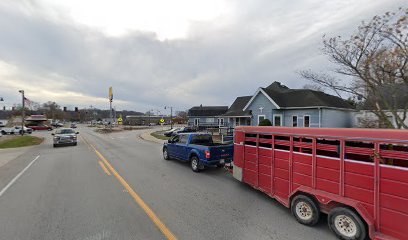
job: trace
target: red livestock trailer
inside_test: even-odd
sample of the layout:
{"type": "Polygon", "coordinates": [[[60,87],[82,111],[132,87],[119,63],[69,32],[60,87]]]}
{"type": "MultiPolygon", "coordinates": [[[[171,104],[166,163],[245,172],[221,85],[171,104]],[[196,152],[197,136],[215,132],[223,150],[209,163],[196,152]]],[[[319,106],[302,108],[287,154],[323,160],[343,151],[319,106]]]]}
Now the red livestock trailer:
{"type": "Polygon", "coordinates": [[[299,223],[307,225],[313,225],[317,223],[321,212],[328,214],[329,227],[340,239],[364,239],[368,236],[373,239],[408,239],[408,131],[404,130],[300,128],[272,127],[237,127],[235,130],[234,147],[233,177],[250,185],[264,192],[289,208],[299,223]]]}

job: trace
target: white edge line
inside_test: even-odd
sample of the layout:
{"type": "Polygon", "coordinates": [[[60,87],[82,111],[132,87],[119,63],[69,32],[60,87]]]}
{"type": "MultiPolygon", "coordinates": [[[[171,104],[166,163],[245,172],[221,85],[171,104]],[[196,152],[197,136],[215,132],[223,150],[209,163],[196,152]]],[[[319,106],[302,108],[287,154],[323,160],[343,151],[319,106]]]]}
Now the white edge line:
{"type": "Polygon", "coordinates": [[[0,192],[0,198],[14,183],[14,182],[18,180],[21,176],[40,156],[39,154],[35,159],[30,162],[26,167],[11,180],[0,192]]]}

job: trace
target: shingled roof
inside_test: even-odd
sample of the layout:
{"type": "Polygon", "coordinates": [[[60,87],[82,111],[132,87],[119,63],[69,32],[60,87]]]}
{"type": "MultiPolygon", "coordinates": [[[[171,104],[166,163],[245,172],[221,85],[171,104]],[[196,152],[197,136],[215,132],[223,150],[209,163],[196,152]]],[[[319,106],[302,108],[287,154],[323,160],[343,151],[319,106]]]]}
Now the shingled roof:
{"type": "Polygon", "coordinates": [[[277,104],[279,108],[294,108],[317,107],[339,108],[346,109],[354,109],[354,107],[346,101],[344,99],[334,96],[318,91],[307,89],[291,89],[283,85],[278,82],[274,82],[269,86],[265,88],[261,88],[257,93],[262,90],[265,94],[277,104]]]}
{"type": "Polygon", "coordinates": [[[236,117],[251,116],[251,112],[249,110],[243,111],[244,108],[249,101],[252,97],[253,96],[240,96],[242,97],[237,97],[231,106],[226,113],[221,116],[228,117],[236,117]]]}
{"type": "Polygon", "coordinates": [[[191,117],[214,116],[219,116],[227,112],[228,108],[228,106],[195,106],[188,110],[188,116],[191,117]]]}

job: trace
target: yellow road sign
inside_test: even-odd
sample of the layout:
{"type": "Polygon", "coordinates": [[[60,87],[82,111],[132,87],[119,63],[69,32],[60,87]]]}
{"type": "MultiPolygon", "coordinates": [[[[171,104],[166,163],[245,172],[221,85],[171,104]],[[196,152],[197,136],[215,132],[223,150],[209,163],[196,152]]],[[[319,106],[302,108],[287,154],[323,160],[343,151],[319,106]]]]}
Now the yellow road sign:
{"type": "Polygon", "coordinates": [[[112,101],[113,97],[113,92],[112,87],[109,87],[109,100],[112,101]]]}
{"type": "Polygon", "coordinates": [[[164,123],[166,121],[163,119],[164,118],[160,119],[160,123],[164,123]]]}
{"type": "Polygon", "coordinates": [[[121,122],[122,122],[122,118],[118,118],[118,121],[121,122]]]}

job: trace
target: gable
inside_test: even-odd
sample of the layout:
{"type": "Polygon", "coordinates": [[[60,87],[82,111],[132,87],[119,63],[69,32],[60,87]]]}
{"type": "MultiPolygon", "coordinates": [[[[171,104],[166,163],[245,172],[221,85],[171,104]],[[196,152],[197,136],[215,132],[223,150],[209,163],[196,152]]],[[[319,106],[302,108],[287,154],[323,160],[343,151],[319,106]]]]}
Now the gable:
{"type": "Polygon", "coordinates": [[[245,106],[244,110],[251,110],[254,112],[260,111],[259,110],[260,107],[271,109],[279,109],[279,107],[274,103],[270,100],[270,98],[261,91],[258,91],[254,97],[248,102],[247,106],[245,106]]]}
{"type": "Polygon", "coordinates": [[[258,101],[257,105],[258,104],[261,102],[263,102],[265,106],[267,106],[271,105],[271,108],[276,109],[280,109],[279,105],[277,105],[275,101],[261,88],[259,88],[244,108],[243,110],[245,111],[246,110],[251,106],[254,101],[258,101]]]}

